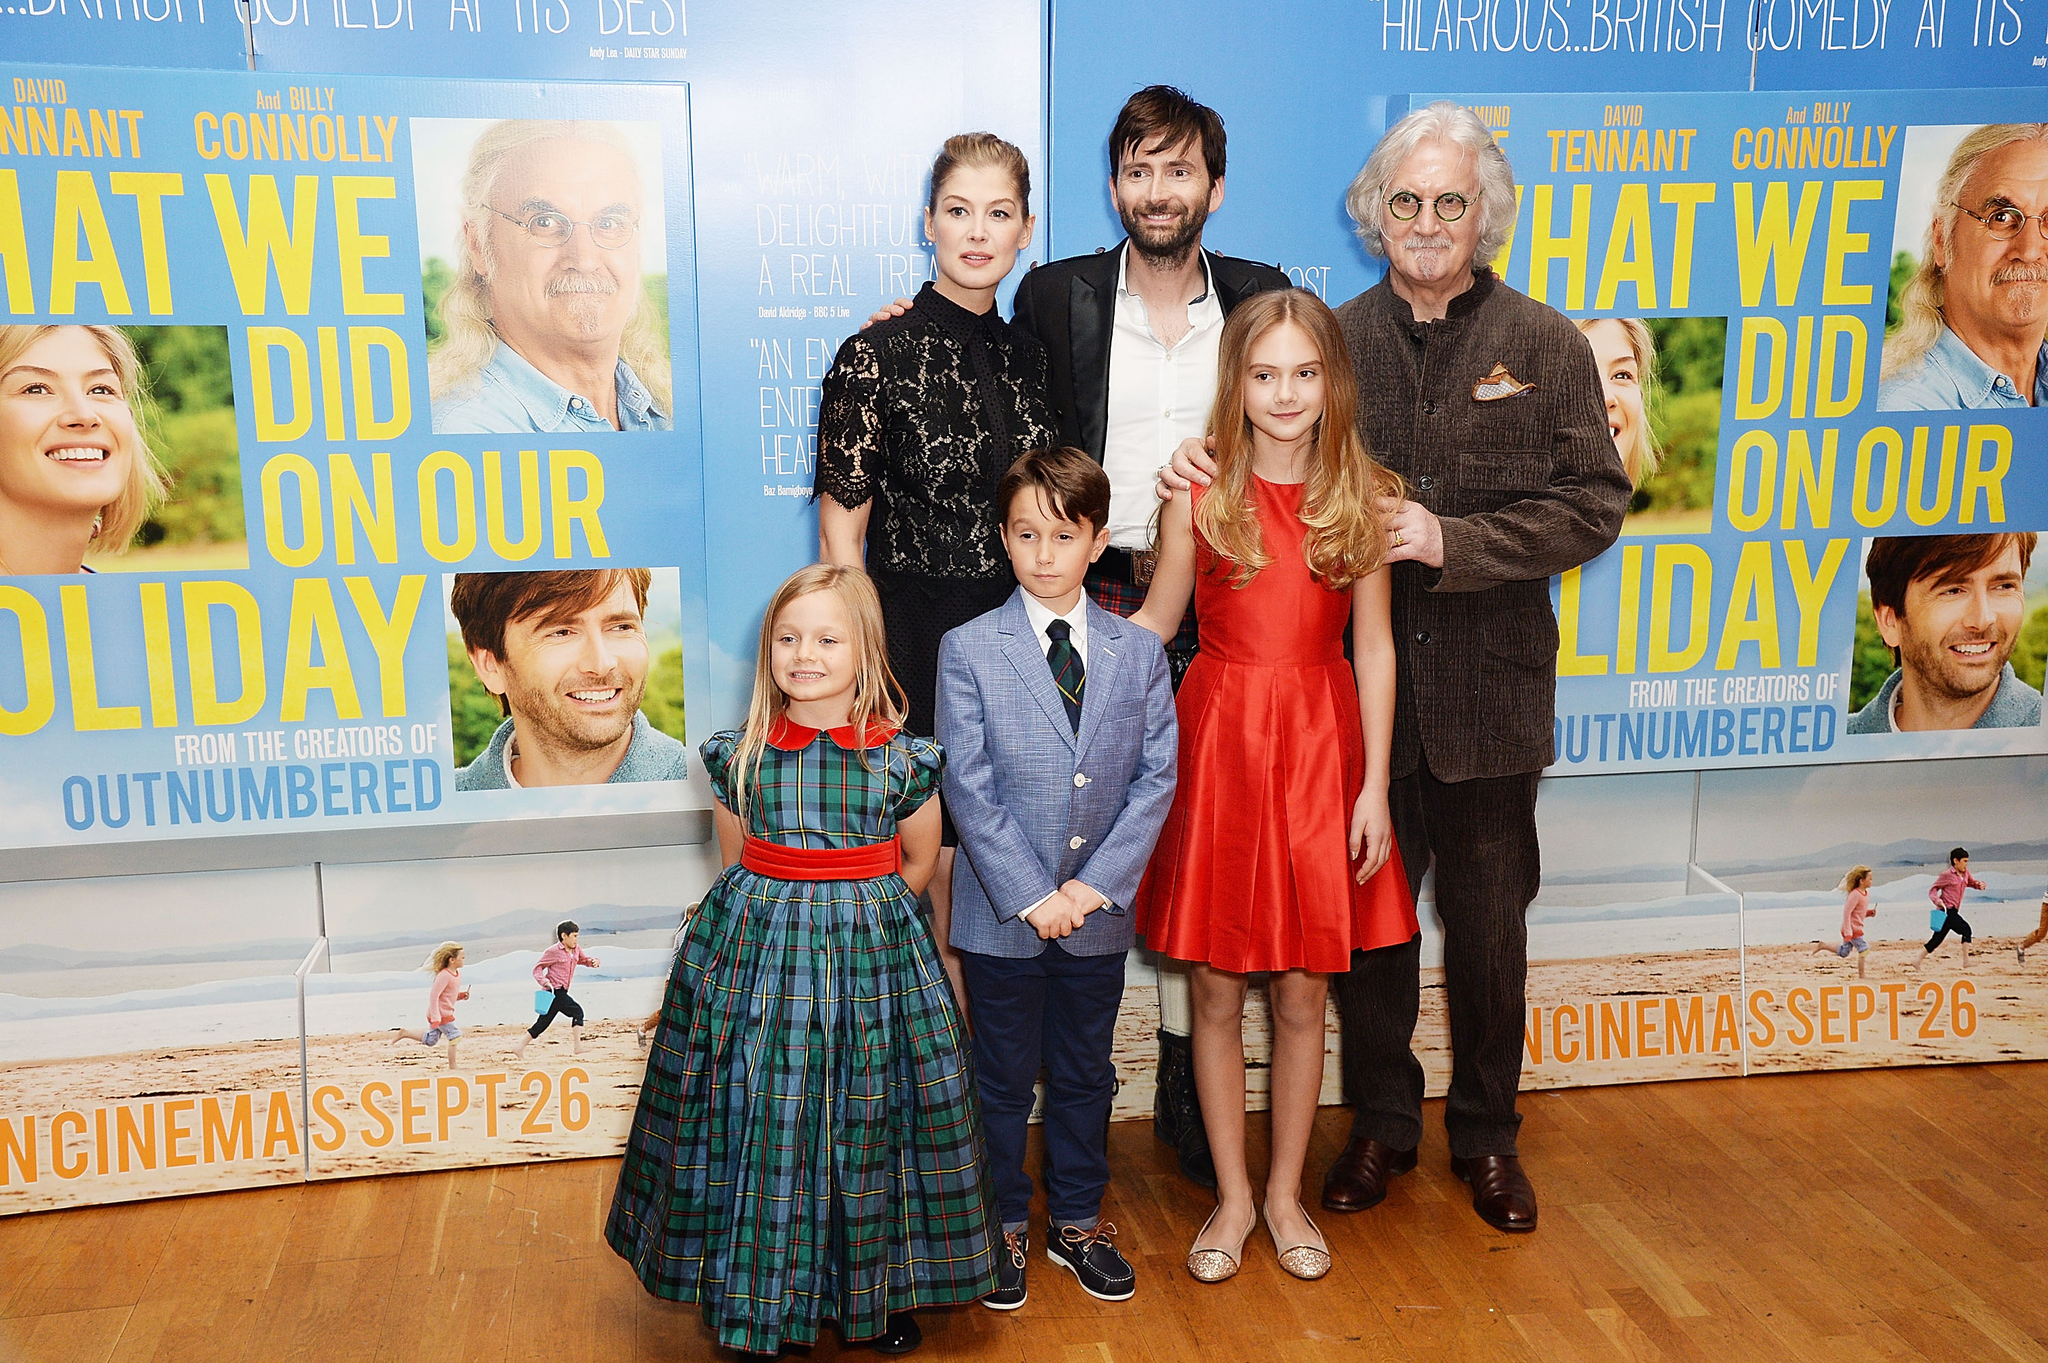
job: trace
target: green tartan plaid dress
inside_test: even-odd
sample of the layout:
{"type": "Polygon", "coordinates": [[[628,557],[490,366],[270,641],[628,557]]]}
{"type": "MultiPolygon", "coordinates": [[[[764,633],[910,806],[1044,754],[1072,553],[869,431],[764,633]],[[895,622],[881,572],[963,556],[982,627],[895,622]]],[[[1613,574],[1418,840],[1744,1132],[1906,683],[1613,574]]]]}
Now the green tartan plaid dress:
{"type": "MultiPolygon", "coordinates": [[[[892,1311],[973,1301],[993,1290],[997,1220],[982,1169],[979,1106],[958,1015],[927,926],[900,875],[844,881],[781,880],[730,865],[707,892],[689,927],[668,984],[605,1236],[656,1296],[698,1303],[722,1346],[771,1353],[785,1341],[809,1345],[828,1321],[849,1341],[880,1336],[892,1311]]],[[[771,736],[747,802],[750,834],[791,848],[843,848],[884,841],[936,792],[945,758],[937,743],[898,734],[861,753],[851,728],[824,733],[781,721],[771,736]]],[[[731,764],[742,734],[726,730],[700,748],[717,798],[731,809],[731,764]]]]}

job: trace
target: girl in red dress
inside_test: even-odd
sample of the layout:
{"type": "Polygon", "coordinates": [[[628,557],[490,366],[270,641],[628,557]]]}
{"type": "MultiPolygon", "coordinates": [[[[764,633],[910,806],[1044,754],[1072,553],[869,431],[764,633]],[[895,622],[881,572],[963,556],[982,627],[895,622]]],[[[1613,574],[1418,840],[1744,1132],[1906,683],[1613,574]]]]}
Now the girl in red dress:
{"type": "Polygon", "coordinates": [[[1387,796],[1395,675],[1381,498],[1399,496],[1399,479],[1374,464],[1355,429],[1356,379],[1334,314],[1313,294],[1297,289],[1260,294],[1230,313],[1221,339],[1218,392],[1210,424],[1219,472],[1212,486],[1163,507],[1156,574],[1137,621],[1168,638],[1193,594],[1203,641],[1178,696],[1180,786],[1136,903],[1137,926],[1153,949],[1192,963],[1195,1077],[1217,1170],[1219,1203],[1189,1253],[1188,1270],[1203,1282],[1234,1276],[1258,1214],[1245,1161],[1242,1008],[1248,972],[1272,972],[1271,1152],[1264,1215],[1283,1268],[1301,1278],[1321,1277],[1331,1266],[1326,1244],[1300,1204],[1301,1174],[1322,1080],[1327,974],[1348,969],[1352,952],[1409,940],[1417,922],[1394,840],[1387,796]],[[1345,626],[1352,627],[1352,662],[1345,661],[1345,626]]]}

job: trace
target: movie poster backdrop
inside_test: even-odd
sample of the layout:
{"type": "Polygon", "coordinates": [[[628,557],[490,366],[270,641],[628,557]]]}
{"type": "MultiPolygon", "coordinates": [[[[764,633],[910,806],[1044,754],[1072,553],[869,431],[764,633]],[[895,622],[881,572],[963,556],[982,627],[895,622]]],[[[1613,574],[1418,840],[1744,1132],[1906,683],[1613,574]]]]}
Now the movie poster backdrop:
{"type": "MultiPolygon", "coordinates": [[[[1940,95],[1847,92],[1810,102],[1772,94],[1508,95],[1458,98],[1485,118],[1515,165],[1519,190],[1515,231],[1495,264],[1507,283],[1581,321],[1599,357],[1627,358],[1625,327],[1648,342],[1635,376],[1609,371],[1610,424],[1638,487],[1623,537],[1607,554],[1558,578],[1557,774],[1830,763],[2048,752],[2040,702],[2048,601],[2031,536],[2048,526],[2048,477],[2028,454],[2048,439],[2048,412],[1986,391],[1974,410],[1949,397],[1946,411],[1884,368],[1887,342],[1927,243],[1941,173],[1967,134],[1987,124],[2048,117],[2048,92],[1966,91],[1940,95]],[[1873,607],[1863,566],[1874,545],[1921,536],[1948,538],[1949,552],[1915,551],[1901,620],[1873,607]],[[1911,697],[1932,690],[1991,699],[1976,727],[1921,727],[1911,697]],[[1933,586],[1970,579],[1973,605],[1960,614],[1932,600],[1933,586]]],[[[1974,258],[1988,281],[2011,262],[1980,250],[1974,258]]],[[[1957,234],[1988,230],[1957,216],[1957,234]]]]}
{"type": "MultiPolygon", "coordinates": [[[[524,789],[467,790],[457,723],[488,736],[503,720],[441,612],[445,580],[468,574],[602,568],[651,568],[642,658],[612,677],[671,745],[685,740],[683,691],[702,681],[704,588],[687,96],[684,89],[219,74],[202,83],[157,72],[11,67],[37,94],[0,123],[0,282],[13,325],[124,327],[157,410],[137,421],[172,478],[171,498],[126,552],[90,555],[94,574],[0,578],[0,846],[17,847],[677,808],[694,798],[681,779],[524,789]],[[601,421],[542,435],[527,408],[457,401],[503,353],[488,321],[454,321],[464,216],[463,171],[509,131],[515,143],[602,148],[614,246],[564,254],[526,282],[558,303],[631,314],[624,350],[656,416],[621,431],[601,421]],[[468,335],[469,366],[439,367],[468,335]],[[538,109],[581,128],[527,122],[538,109]]],[[[551,172],[539,155],[511,215],[543,226],[551,172]]]]}

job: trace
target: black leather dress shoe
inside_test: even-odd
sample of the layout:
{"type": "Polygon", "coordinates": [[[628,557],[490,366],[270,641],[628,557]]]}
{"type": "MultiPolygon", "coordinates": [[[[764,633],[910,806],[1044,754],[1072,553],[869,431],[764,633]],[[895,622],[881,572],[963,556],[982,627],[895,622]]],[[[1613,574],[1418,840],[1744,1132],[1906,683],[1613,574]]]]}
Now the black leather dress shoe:
{"type": "Polygon", "coordinates": [[[923,1342],[921,1330],[911,1312],[891,1313],[888,1318],[885,1333],[869,1342],[870,1347],[879,1353],[887,1355],[900,1355],[907,1354],[918,1348],[923,1342]]]}
{"type": "Polygon", "coordinates": [[[1156,1138],[1175,1148],[1178,1167],[1183,1176],[1202,1187],[1216,1188],[1216,1176],[1194,1084],[1190,1038],[1162,1032],[1158,1033],[1160,1044],[1160,1060],[1155,1093],[1154,1126],[1156,1138]]]}
{"type": "Polygon", "coordinates": [[[1451,1163],[1453,1173],[1472,1187],[1474,1211],[1487,1223],[1504,1232],[1526,1232],[1536,1228],[1538,1213],[1536,1195],[1516,1155],[1493,1155],[1468,1158],[1453,1157],[1451,1163]]]}
{"type": "Polygon", "coordinates": [[[1416,1149],[1399,1150],[1373,1139],[1354,1136],[1326,1174],[1321,1191],[1321,1206],[1328,1211],[1347,1213],[1369,1209],[1385,1199],[1388,1181],[1394,1176],[1413,1170],[1418,1162],[1416,1149]]]}

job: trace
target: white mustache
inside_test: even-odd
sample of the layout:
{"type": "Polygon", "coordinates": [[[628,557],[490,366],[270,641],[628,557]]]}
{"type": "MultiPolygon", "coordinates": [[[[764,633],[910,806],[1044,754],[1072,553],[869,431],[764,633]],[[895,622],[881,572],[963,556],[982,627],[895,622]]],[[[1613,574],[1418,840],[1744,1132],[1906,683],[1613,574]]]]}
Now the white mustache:
{"type": "Polygon", "coordinates": [[[551,297],[566,295],[610,295],[616,293],[618,288],[617,282],[608,275],[589,274],[578,270],[567,270],[549,279],[545,288],[546,296],[551,297]]]}
{"type": "Polygon", "coordinates": [[[1449,234],[1440,233],[1425,237],[1410,237],[1405,244],[1408,250],[1440,250],[1449,249],[1453,244],[1449,234]]]}
{"type": "Polygon", "coordinates": [[[2016,262],[1996,270],[1991,278],[1994,284],[2017,282],[2039,283],[2048,282],[2048,265],[2039,265],[2020,262],[2016,262]]]}

